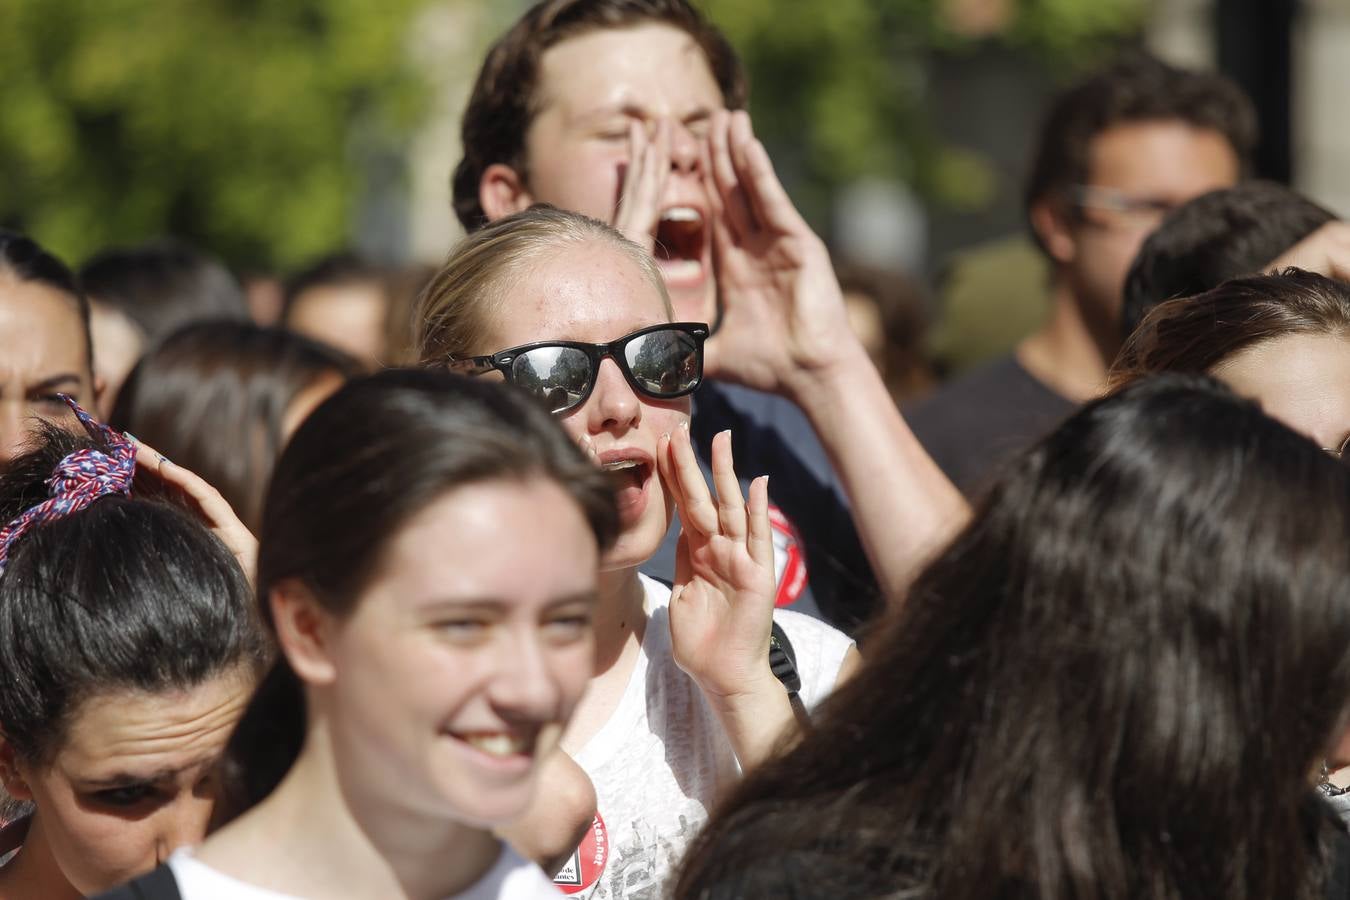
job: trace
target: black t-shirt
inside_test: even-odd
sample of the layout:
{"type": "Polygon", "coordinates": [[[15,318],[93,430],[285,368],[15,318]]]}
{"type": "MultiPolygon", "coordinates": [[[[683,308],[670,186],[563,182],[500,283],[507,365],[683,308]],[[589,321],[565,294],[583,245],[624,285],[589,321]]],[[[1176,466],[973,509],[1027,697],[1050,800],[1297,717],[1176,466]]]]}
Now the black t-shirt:
{"type": "Polygon", "coordinates": [[[962,492],[971,497],[988,488],[1010,461],[1050,431],[1076,409],[1076,405],[1035,378],[1011,355],[950,383],[905,410],[905,418],[921,444],[962,492]]]}

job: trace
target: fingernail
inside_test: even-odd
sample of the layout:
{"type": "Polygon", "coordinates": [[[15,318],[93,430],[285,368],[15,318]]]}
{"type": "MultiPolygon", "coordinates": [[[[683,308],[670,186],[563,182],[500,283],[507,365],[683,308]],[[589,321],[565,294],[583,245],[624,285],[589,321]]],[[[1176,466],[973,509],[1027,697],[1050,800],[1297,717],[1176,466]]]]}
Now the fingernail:
{"type": "Polygon", "coordinates": [[[687,432],[689,429],[689,425],[688,421],[683,421],[680,423],[680,427],[682,430],[687,432]]]}
{"type": "Polygon", "coordinates": [[[125,438],[137,444],[142,443],[132,433],[128,431],[121,432],[125,438]]]}
{"type": "Polygon", "coordinates": [[[166,464],[173,465],[172,461],[162,454],[157,453],[157,460],[161,465],[166,464]]]}

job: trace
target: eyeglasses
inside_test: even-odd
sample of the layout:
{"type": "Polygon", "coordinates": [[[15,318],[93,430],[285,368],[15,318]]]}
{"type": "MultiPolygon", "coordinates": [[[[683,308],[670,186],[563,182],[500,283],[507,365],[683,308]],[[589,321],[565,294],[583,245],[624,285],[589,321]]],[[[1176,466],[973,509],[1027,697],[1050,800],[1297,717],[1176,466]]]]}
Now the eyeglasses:
{"type": "Polygon", "coordinates": [[[449,369],[474,376],[497,370],[508,380],[540,397],[553,415],[564,412],[584,403],[593,390],[600,364],[607,357],[614,360],[630,385],[641,394],[658,399],[673,399],[692,393],[702,380],[704,343],[709,333],[706,325],[699,323],[669,323],[641,329],[608,343],[595,344],[569,341],[543,341],[506,349],[491,355],[449,360],[449,369]]]}
{"type": "Polygon", "coordinates": [[[1172,201],[1158,198],[1135,197],[1115,189],[1101,186],[1079,184],[1070,186],[1068,196],[1075,207],[1086,210],[1097,210],[1116,214],[1135,221],[1156,223],[1180,205],[1172,201]]]}

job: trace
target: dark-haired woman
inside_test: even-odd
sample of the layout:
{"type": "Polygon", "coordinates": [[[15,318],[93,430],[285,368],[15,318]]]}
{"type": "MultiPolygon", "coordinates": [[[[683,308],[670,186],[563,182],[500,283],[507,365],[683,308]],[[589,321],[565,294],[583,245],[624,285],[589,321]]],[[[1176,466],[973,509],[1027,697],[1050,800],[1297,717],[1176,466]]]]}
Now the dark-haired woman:
{"type": "Polygon", "coordinates": [[[429,372],[391,370],[345,384],[302,424],[278,461],[265,504],[257,591],[281,652],[231,741],[229,782],[237,789],[222,826],[197,852],[174,855],[166,869],[112,896],[130,897],[166,884],[187,898],[460,898],[514,900],[557,896],[545,873],[504,845],[491,831],[519,816],[531,800],[538,767],[553,749],[594,668],[592,623],[600,554],[618,532],[611,484],[531,400],[500,386],[429,372]]]}
{"type": "Polygon", "coordinates": [[[263,496],[271,469],[290,435],[309,412],[360,369],[356,361],[327,346],[285,330],[226,320],[191,323],[173,332],[149,350],[134,367],[119,392],[109,420],[111,427],[128,431],[215,486],[246,525],[255,531],[259,526],[263,496]]]}
{"type": "Polygon", "coordinates": [[[1292,267],[1279,273],[1233,279],[1203,294],[1163,302],[1149,313],[1124,346],[1111,374],[1116,386],[1147,374],[1162,372],[1208,373],[1224,382],[1241,395],[1257,401],[1266,412],[1340,456],[1350,441],[1350,284],[1292,267]]]}
{"type": "Polygon", "coordinates": [[[264,641],[251,610],[249,583],[235,556],[248,554],[247,547],[227,547],[195,514],[201,502],[219,514],[219,497],[188,473],[90,421],[91,437],[79,438],[55,426],[38,427],[34,449],[12,460],[0,482],[0,598],[0,778],[15,819],[0,834],[0,850],[14,853],[0,870],[0,896],[8,900],[63,900],[99,892],[152,869],[176,847],[203,839],[217,790],[216,763],[252,689],[264,658],[264,641]],[[175,486],[188,488],[191,506],[179,506],[175,486]]]}
{"type": "Polygon", "coordinates": [[[1110,898],[1298,900],[1326,896],[1344,832],[1312,786],[1323,760],[1344,758],[1350,684],[1350,471],[1305,439],[1208,378],[1162,375],[1087,406],[1031,451],[991,492],[973,522],[919,577],[904,608],[874,634],[863,669],[819,711],[816,729],[784,757],[760,768],[719,810],[689,855],[674,895],[679,898],[1110,898]]]}
{"type": "Polygon", "coordinates": [[[45,419],[77,431],[76,420],[56,394],[65,393],[93,410],[98,391],[93,374],[88,303],[65,264],[27,237],[0,230],[0,464],[21,452],[30,437],[34,419],[45,419]]]}

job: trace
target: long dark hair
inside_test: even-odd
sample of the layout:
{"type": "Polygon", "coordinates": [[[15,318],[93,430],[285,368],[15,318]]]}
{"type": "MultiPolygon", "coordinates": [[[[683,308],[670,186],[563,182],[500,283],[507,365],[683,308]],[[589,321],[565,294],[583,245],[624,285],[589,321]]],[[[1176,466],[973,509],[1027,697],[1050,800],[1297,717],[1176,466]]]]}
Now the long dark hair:
{"type": "Polygon", "coordinates": [[[284,444],[283,424],[288,410],[299,394],[326,376],[350,377],[359,371],[359,365],[340,351],[286,330],[224,320],[190,323],[171,334],[139,360],[120,389],[108,423],[116,429],[128,431],[215,486],[247,526],[256,531],[260,524],[263,496],[272,468],[284,444]]]}
{"type": "MultiPolygon", "coordinates": [[[[269,594],[284,579],[300,579],[326,609],[340,616],[351,610],[379,562],[385,545],[413,515],[453,488],[493,479],[547,478],[562,487],[578,505],[603,550],[618,536],[619,523],[610,480],[589,462],[541,406],[513,387],[434,371],[390,370],[352,380],[326,401],[299,428],[277,464],[265,504],[260,541],[257,590],[264,619],[271,625],[269,594]]],[[[229,744],[226,772],[231,798],[216,817],[222,822],[257,803],[277,785],[300,753],[306,727],[303,687],[283,657],[278,659],[252,700],[229,744]]]]}
{"type": "Polygon", "coordinates": [[[1169,300],[1153,308],[1123,346],[1109,376],[1113,385],[1120,385],[1140,376],[1162,372],[1209,372],[1235,354],[1264,342],[1293,334],[1337,335],[1350,337],[1350,285],[1322,275],[1291,267],[1275,274],[1235,278],[1201,294],[1169,300]]]}
{"type": "Polygon", "coordinates": [[[1032,450],[989,494],[970,525],[919,577],[904,607],[871,636],[865,666],[818,711],[816,730],[785,756],[762,767],[721,808],[689,854],[675,894],[679,899],[751,896],[859,898],[1311,898],[1319,895],[1332,823],[1312,797],[1311,776],[1344,723],[1350,680],[1350,470],[1209,378],[1168,376],[1146,380],[1084,408],[1032,450]]]}
{"type": "MultiPolygon", "coordinates": [[[[84,701],[102,692],[124,689],[154,692],[192,687],[243,664],[261,669],[266,647],[253,610],[249,586],[233,555],[203,524],[172,503],[137,491],[135,497],[106,496],[83,510],[33,528],[13,545],[0,584],[0,728],[20,759],[43,764],[60,749],[72,713],[84,701]]],[[[50,424],[38,423],[34,449],[11,461],[0,476],[0,525],[47,498],[46,481],[66,454],[98,445],[50,424]]]]}

